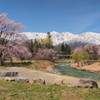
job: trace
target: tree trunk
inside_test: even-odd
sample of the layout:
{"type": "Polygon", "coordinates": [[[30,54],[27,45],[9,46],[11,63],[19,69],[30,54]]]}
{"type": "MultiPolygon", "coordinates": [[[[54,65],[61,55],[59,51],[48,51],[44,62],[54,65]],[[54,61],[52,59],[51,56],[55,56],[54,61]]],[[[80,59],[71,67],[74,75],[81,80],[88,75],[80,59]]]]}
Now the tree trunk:
{"type": "Polygon", "coordinates": [[[81,61],[81,67],[85,66],[84,65],[83,61],[82,63],[81,61]]]}
{"type": "Polygon", "coordinates": [[[77,61],[78,67],[80,67],[80,63],[78,62],[77,61]]]}
{"type": "Polygon", "coordinates": [[[11,57],[10,60],[11,65],[13,65],[13,59],[11,57]]]}
{"type": "Polygon", "coordinates": [[[1,59],[0,61],[0,65],[3,66],[4,64],[4,60],[1,59]]]}

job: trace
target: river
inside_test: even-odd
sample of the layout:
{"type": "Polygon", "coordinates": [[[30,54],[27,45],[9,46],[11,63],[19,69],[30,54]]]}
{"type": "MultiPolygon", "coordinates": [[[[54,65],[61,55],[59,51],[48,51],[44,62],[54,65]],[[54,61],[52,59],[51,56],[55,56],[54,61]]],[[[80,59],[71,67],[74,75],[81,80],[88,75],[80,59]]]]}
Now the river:
{"type": "Polygon", "coordinates": [[[67,75],[81,78],[87,78],[96,80],[100,81],[100,73],[96,73],[87,71],[83,71],[70,67],[70,63],[58,63],[58,65],[52,70],[56,70],[59,74],[60,73],[64,75],[67,75]]]}

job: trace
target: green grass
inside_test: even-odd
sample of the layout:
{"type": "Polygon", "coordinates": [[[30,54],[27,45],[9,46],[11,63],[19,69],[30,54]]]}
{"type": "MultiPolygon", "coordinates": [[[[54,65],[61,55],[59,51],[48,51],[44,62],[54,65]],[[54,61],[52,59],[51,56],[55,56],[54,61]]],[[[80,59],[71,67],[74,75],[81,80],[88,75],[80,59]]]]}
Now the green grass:
{"type": "Polygon", "coordinates": [[[61,85],[62,86],[50,85],[42,85],[36,84],[22,83],[10,82],[0,81],[0,100],[100,100],[100,88],[96,89],[92,89],[82,88],[69,87],[61,85]]]}

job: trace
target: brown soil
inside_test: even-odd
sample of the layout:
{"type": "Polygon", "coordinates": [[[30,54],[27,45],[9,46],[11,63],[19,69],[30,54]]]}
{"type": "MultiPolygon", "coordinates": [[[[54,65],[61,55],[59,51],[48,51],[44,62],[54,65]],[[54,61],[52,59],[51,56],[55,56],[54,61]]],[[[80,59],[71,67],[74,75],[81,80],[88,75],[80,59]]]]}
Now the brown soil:
{"type": "Polygon", "coordinates": [[[33,82],[33,78],[43,78],[46,82],[48,84],[53,84],[54,82],[54,80],[58,79],[62,79],[64,83],[65,84],[69,86],[76,86],[78,84],[79,80],[79,78],[77,78],[65,75],[67,76],[64,76],[63,74],[63,76],[55,74],[45,72],[37,70],[33,70],[28,68],[20,67],[7,67],[6,70],[11,70],[19,72],[19,76],[25,77],[29,78],[31,84],[33,82]]]}
{"type": "Polygon", "coordinates": [[[94,63],[90,65],[88,65],[81,67],[77,67],[77,64],[75,63],[70,65],[70,67],[76,68],[76,69],[89,71],[94,72],[100,72],[100,63],[98,62],[94,63]]]}

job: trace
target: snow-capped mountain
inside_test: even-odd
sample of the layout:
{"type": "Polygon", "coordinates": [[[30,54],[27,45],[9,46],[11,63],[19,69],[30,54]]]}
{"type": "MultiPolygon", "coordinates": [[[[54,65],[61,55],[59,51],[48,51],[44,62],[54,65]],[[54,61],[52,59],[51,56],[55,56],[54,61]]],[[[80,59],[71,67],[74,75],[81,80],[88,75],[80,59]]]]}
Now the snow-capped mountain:
{"type": "MultiPolygon", "coordinates": [[[[58,45],[63,43],[67,43],[68,44],[72,46],[70,47],[75,47],[80,45],[84,45],[89,43],[100,44],[100,33],[88,32],[80,34],[79,35],[73,34],[69,32],[64,32],[60,33],[53,31],[54,32],[50,32],[51,37],[53,44],[54,45],[58,45]]],[[[23,32],[25,33],[20,33],[24,35],[29,39],[34,39],[32,40],[36,39],[40,39],[47,38],[48,34],[47,36],[47,33],[37,33],[33,32],[35,33],[29,32],[23,32]]]]}
{"type": "Polygon", "coordinates": [[[29,39],[34,39],[32,40],[36,39],[40,39],[47,38],[47,33],[42,33],[30,32],[25,32],[23,33],[19,33],[23,35],[24,35],[29,39]]]}

